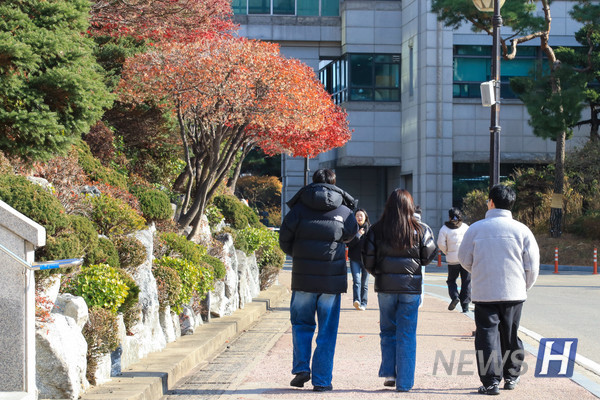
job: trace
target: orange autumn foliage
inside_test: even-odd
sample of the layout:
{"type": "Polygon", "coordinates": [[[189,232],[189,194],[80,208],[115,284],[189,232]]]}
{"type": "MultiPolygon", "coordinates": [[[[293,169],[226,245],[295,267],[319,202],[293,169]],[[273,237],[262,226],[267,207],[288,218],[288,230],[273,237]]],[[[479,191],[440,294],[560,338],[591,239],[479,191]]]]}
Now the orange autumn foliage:
{"type": "Polygon", "coordinates": [[[195,182],[188,182],[189,198],[194,197],[194,203],[180,221],[185,226],[200,212],[232,165],[237,151],[244,145],[253,144],[260,146],[267,154],[288,153],[297,156],[311,156],[341,146],[351,137],[346,114],[340,107],[334,104],[311,68],[300,62],[282,57],[276,44],[250,40],[231,36],[204,37],[190,44],[163,44],[154,51],[136,56],[125,63],[119,88],[122,101],[134,103],[151,102],[174,113],[178,120],[188,169],[195,182]],[[192,187],[196,190],[191,197],[192,187]]]}
{"type": "Polygon", "coordinates": [[[151,39],[158,42],[192,42],[203,36],[223,32],[228,32],[237,28],[231,19],[233,14],[230,1],[225,0],[96,0],[91,3],[90,34],[114,36],[131,36],[141,39],[151,39]]]}

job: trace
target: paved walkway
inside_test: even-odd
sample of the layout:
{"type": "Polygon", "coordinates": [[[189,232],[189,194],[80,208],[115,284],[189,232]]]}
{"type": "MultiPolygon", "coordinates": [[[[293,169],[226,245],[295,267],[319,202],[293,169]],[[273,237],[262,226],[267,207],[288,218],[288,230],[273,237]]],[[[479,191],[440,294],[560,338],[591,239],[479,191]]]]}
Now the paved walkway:
{"type": "MultiPolygon", "coordinates": [[[[309,381],[302,390],[290,387],[292,355],[291,329],[289,322],[289,296],[262,317],[260,321],[228,346],[222,353],[208,364],[200,366],[168,392],[165,400],[219,399],[378,399],[391,398],[414,399],[462,399],[473,396],[482,396],[476,393],[479,382],[475,372],[475,357],[472,352],[474,323],[469,316],[447,310],[447,302],[427,295],[419,316],[417,368],[414,389],[407,393],[399,393],[382,385],[383,381],[377,375],[380,359],[378,314],[376,294],[371,291],[368,311],[356,311],[352,306],[352,295],[348,293],[342,296],[342,310],[333,377],[333,392],[314,393],[309,381]],[[462,353],[465,357],[461,368],[458,364],[462,353]],[[441,359],[442,354],[447,363],[445,367],[441,359]],[[449,362],[454,354],[454,363],[449,362]]],[[[533,374],[536,358],[528,353],[525,360],[529,367],[516,391],[501,391],[501,396],[513,399],[597,399],[594,395],[570,379],[562,378],[535,378],[533,374]]],[[[280,277],[280,284],[289,286],[290,272],[285,270],[280,277]]],[[[599,381],[598,376],[590,377],[599,381]]]]}
{"type": "MultiPolygon", "coordinates": [[[[133,366],[111,382],[88,391],[81,400],[103,399],[118,400],[123,399],[172,400],[213,399],[225,400],[242,399],[444,399],[486,398],[476,393],[479,382],[475,372],[476,368],[472,333],[475,327],[472,318],[457,311],[447,311],[447,301],[427,295],[419,314],[418,333],[417,366],[414,389],[407,393],[400,393],[383,386],[382,381],[377,375],[380,360],[379,333],[379,319],[376,295],[371,288],[369,305],[367,311],[356,311],[352,306],[351,292],[342,295],[342,309],[333,376],[333,392],[315,393],[309,381],[303,389],[290,388],[292,355],[291,327],[289,322],[290,272],[287,267],[280,275],[280,284],[262,293],[260,298],[228,317],[217,319],[199,329],[197,333],[170,344],[161,352],[155,353],[133,366]],[[464,362],[459,362],[462,353],[464,362]]],[[[576,366],[576,374],[588,389],[567,378],[534,378],[535,357],[528,353],[525,359],[528,369],[515,391],[501,391],[500,397],[515,399],[598,399],[590,390],[600,395],[600,377],[576,366]]],[[[536,352],[539,345],[533,339],[520,335],[529,350],[536,352]]]]}

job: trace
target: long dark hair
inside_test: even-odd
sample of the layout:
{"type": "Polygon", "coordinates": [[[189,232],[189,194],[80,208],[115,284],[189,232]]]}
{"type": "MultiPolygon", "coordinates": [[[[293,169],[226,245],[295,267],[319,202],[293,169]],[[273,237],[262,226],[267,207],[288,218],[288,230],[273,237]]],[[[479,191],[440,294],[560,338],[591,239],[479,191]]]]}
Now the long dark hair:
{"type": "Polygon", "coordinates": [[[390,195],[385,205],[384,211],[378,223],[385,242],[395,248],[410,248],[418,243],[418,236],[414,233],[422,234],[422,228],[415,216],[415,207],[413,199],[411,195],[407,190],[401,189],[396,189],[390,195]]]}

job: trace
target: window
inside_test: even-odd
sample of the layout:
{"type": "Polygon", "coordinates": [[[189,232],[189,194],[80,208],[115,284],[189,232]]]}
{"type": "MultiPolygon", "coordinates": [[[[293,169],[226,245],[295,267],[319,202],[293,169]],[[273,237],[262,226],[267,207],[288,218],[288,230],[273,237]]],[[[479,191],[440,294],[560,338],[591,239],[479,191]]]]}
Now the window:
{"type": "Polygon", "coordinates": [[[233,11],[235,15],[244,15],[248,14],[253,15],[287,15],[310,16],[339,16],[339,0],[233,0],[232,5],[233,11]]]}
{"type": "MultiPolygon", "coordinates": [[[[491,46],[454,46],[453,85],[453,97],[480,98],[480,83],[491,80],[491,46]]],[[[545,68],[547,62],[541,53],[539,47],[520,46],[515,60],[501,60],[500,70],[501,92],[501,98],[517,98],[510,88],[510,78],[520,76],[528,76],[533,72],[538,71],[540,67],[545,68]]]]}
{"type": "Polygon", "coordinates": [[[347,101],[400,101],[400,55],[382,54],[348,54],[337,60],[332,61],[320,70],[320,78],[326,88],[332,95],[336,103],[347,101]]]}

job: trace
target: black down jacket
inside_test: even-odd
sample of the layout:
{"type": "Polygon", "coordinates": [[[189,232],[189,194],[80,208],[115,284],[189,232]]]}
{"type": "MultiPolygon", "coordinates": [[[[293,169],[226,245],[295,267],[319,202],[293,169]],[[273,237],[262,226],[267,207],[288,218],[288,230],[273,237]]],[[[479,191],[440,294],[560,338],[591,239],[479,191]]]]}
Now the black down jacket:
{"type": "Polygon", "coordinates": [[[347,291],[347,269],[345,257],[345,243],[351,240],[356,234],[358,230],[358,225],[352,211],[348,206],[352,207],[353,199],[345,192],[336,186],[322,183],[313,183],[303,188],[287,203],[290,209],[281,226],[279,236],[280,247],[287,254],[293,257],[292,278],[292,290],[316,293],[326,293],[335,294],[347,291]]]}
{"type": "Polygon", "coordinates": [[[365,267],[375,278],[375,291],[385,293],[421,294],[422,290],[422,266],[429,264],[436,254],[437,249],[433,233],[430,227],[422,223],[423,232],[417,244],[411,248],[398,249],[391,246],[383,241],[381,230],[376,223],[369,231],[363,246],[363,259],[365,267]]]}

